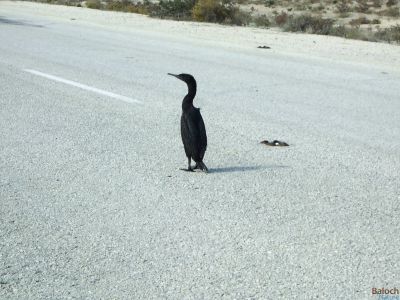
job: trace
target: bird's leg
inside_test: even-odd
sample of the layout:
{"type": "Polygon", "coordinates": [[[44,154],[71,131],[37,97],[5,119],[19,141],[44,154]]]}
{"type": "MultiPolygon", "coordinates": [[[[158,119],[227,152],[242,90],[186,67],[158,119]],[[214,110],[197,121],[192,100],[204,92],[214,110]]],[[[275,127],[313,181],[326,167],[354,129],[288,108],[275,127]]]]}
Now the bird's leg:
{"type": "Polygon", "coordinates": [[[193,168],[191,166],[191,157],[188,157],[188,168],[186,169],[181,168],[180,170],[189,171],[189,172],[193,172],[193,168]]]}
{"type": "Polygon", "coordinates": [[[190,171],[194,171],[193,170],[191,166],[191,157],[188,157],[188,169],[186,170],[190,171]]]}

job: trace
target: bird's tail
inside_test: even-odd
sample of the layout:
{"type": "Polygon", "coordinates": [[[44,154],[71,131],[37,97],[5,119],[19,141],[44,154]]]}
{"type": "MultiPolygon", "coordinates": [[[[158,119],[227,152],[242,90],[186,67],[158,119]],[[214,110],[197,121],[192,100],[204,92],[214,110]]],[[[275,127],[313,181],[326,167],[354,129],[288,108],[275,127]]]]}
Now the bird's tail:
{"type": "Polygon", "coordinates": [[[203,162],[199,162],[197,163],[199,168],[206,173],[208,173],[208,169],[204,163],[203,162]]]}

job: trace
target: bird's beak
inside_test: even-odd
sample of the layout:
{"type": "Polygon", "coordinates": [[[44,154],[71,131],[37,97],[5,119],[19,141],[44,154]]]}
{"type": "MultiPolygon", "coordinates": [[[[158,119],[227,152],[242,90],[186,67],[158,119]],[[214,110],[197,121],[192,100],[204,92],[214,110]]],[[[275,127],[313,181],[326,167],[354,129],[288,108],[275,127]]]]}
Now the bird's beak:
{"type": "Polygon", "coordinates": [[[175,77],[179,79],[178,75],[172,74],[173,73],[169,73],[167,74],[175,77]]]}

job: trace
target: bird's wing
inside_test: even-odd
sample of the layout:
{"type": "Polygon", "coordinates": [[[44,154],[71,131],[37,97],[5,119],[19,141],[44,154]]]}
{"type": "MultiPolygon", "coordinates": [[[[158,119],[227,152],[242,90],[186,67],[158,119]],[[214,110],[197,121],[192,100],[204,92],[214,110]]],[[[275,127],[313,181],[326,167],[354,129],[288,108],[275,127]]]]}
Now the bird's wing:
{"type": "Polygon", "coordinates": [[[200,141],[199,149],[200,151],[200,159],[202,160],[204,156],[207,146],[207,138],[205,126],[204,122],[199,110],[197,110],[198,116],[198,125],[200,141]]]}
{"type": "Polygon", "coordinates": [[[186,154],[188,154],[196,161],[200,161],[203,159],[204,155],[207,145],[207,140],[204,122],[199,111],[200,110],[195,109],[191,111],[183,114],[181,120],[181,132],[186,154]]]}
{"type": "Polygon", "coordinates": [[[198,159],[202,160],[204,156],[207,146],[207,138],[205,126],[204,122],[199,109],[195,108],[192,112],[192,117],[190,119],[194,121],[189,123],[190,130],[193,134],[198,159]]]}
{"type": "Polygon", "coordinates": [[[193,141],[194,139],[189,128],[189,120],[187,115],[186,114],[182,114],[181,119],[181,133],[182,141],[184,146],[185,152],[188,157],[192,157],[192,155],[194,151],[194,145],[193,141]]]}

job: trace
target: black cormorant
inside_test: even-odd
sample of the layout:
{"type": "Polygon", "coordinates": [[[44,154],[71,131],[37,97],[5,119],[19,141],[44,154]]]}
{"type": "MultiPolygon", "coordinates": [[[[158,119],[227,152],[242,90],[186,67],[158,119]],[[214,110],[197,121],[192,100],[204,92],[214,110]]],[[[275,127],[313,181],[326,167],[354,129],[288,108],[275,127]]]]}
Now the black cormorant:
{"type": "Polygon", "coordinates": [[[207,173],[209,171],[203,162],[203,158],[207,147],[207,140],[206,131],[203,119],[200,113],[200,109],[193,106],[193,100],[196,94],[197,86],[196,82],[193,76],[189,74],[181,74],[177,75],[169,73],[167,74],[177,78],[185,82],[188,87],[188,93],[184,98],[182,102],[181,129],[181,135],[186,155],[188,159],[188,168],[182,170],[188,171],[192,171],[195,169],[199,169],[207,173]],[[192,158],[196,163],[195,167],[192,168],[191,163],[192,158]]]}

